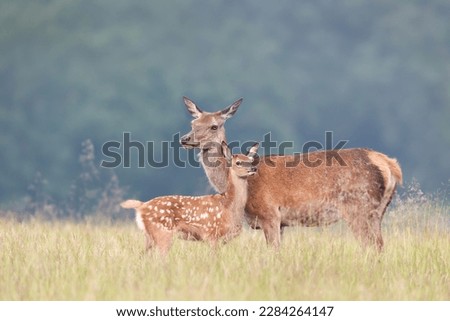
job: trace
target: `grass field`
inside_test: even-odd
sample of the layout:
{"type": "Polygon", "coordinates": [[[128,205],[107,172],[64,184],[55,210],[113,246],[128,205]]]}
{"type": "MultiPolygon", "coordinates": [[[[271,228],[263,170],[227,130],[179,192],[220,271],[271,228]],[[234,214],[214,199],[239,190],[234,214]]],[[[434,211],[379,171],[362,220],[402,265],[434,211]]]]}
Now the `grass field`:
{"type": "Polygon", "coordinates": [[[213,253],[206,244],[177,240],[166,258],[144,252],[144,237],[132,221],[112,223],[30,220],[0,219],[0,300],[450,300],[450,237],[449,208],[443,205],[427,205],[419,206],[398,206],[389,211],[383,223],[385,250],[381,255],[361,248],[343,224],[325,228],[288,228],[280,252],[267,249],[261,231],[245,230],[237,239],[213,253]]]}

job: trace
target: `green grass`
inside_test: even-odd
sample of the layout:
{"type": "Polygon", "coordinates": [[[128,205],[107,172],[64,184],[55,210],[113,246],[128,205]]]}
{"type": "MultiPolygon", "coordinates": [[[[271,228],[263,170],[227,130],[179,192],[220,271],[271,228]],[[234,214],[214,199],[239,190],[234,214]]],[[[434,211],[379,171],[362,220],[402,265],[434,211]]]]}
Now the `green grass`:
{"type": "Polygon", "coordinates": [[[144,252],[144,237],[131,220],[125,223],[51,222],[36,219],[19,222],[13,219],[0,219],[0,300],[450,300],[450,235],[448,206],[412,207],[400,206],[388,212],[383,225],[385,248],[383,255],[361,248],[344,225],[315,229],[298,227],[287,229],[281,250],[277,252],[267,248],[261,231],[245,230],[237,239],[213,252],[206,244],[177,240],[166,258],[144,252]]]}

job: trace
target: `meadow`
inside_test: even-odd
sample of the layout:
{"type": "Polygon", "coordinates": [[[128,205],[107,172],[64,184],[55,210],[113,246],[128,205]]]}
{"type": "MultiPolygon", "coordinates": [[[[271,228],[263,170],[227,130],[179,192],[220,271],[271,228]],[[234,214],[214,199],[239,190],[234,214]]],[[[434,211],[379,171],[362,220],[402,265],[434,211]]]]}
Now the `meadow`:
{"type": "Polygon", "coordinates": [[[162,258],[158,254],[144,252],[144,237],[135,225],[130,212],[129,219],[112,222],[93,219],[77,220],[48,220],[36,218],[18,220],[12,212],[0,218],[0,300],[450,300],[450,224],[448,204],[436,202],[427,202],[423,204],[403,202],[388,210],[383,225],[385,248],[381,255],[361,247],[344,224],[321,228],[287,228],[281,248],[278,252],[266,247],[262,231],[246,230],[235,240],[213,252],[206,244],[176,240],[167,258],[162,258]]]}

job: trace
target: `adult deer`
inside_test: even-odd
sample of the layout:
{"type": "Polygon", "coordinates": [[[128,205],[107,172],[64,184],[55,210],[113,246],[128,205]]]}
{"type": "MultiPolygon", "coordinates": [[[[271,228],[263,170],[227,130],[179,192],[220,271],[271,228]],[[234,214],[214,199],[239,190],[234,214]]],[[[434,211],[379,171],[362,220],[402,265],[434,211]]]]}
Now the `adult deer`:
{"type": "MultiPolygon", "coordinates": [[[[397,161],[381,153],[368,149],[356,148],[352,149],[332,150],[286,156],[264,156],[259,159],[258,173],[248,179],[248,199],[245,209],[247,222],[253,228],[263,228],[267,243],[279,247],[281,240],[281,235],[284,227],[293,225],[318,226],[334,223],[341,219],[345,220],[357,239],[366,245],[375,246],[380,252],[384,246],[381,231],[381,221],[398,184],[402,183],[402,171],[397,161]]],[[[200,148],[199,158],[211,185],[219,192],[223,192],[227,186],[227,176],[228,168],[222,165],[210,166],[223,156],[219,143],[226,140],[224,125],[227,119],[233,116],[241,104],[241,98],[223,110],[215,112],[203,112],[190,98],[184,97],[184,103],[194,119],[191,123],[191,132],[181,137],[181,143],[184,148],[200,148]]]]}
{"type": "Polygon", "coordinates": [[[121,203],[121,207],[135,209],[137,226],[145,232],[147,243],[147,250],[155,245],[164,255],[169,250],[175,233],[180,233],[186,239],[200,240],[207,241],[214,247],[219,240],[226,242],[237,236],[241,231],[244,218],[244,209],[247,198],[247,178],[255,174],[257,169],[253,164],[258,147],[258,143],[251,147],[247,155],[232,155],[226,143],[222,142],[221,149],[224,158],[219,160],[225,168],[229,169],[227,175],[227,187],[223,194],[199,196],[185,196],[175,195],[158,197],[146,202],[135,200],[128,200],[121,203]]]}

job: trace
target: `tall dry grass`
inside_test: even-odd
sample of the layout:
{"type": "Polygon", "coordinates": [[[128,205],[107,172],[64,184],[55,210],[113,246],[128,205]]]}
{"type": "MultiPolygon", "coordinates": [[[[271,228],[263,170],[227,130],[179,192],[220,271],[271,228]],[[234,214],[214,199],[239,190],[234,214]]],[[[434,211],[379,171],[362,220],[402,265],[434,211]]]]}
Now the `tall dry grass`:
{"type": "Polygon", "coordinates": [[[450,300],[450,239],[449,206],[434,200],[410,201],[406,198],[389,210],[383,223],[385,250],[380,256],[373,251],[361,248],[345,225],[340,224],[325,228],[289,228],[284,236],[282,248],[277,252],[267,248],[261,231],[245,230],[237,239],[213,252],[206,244],[177,240],[166,258],[144,252],[144,237],[131,220],[127,222],[105,223],[85,220],[76,222],[55,220],[30,219],[19,222],[13,217],[0,219],[0,300],[7,300],[450,300]]]}

